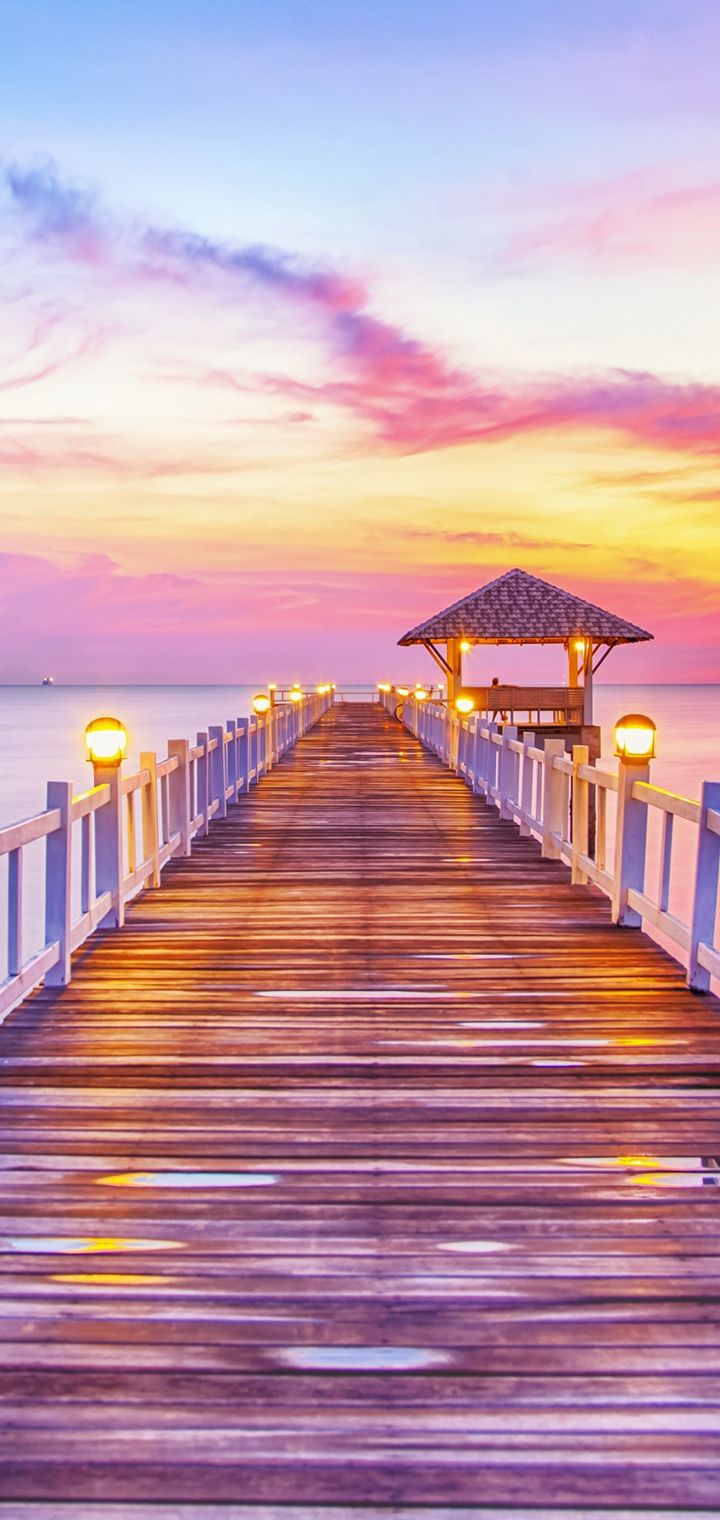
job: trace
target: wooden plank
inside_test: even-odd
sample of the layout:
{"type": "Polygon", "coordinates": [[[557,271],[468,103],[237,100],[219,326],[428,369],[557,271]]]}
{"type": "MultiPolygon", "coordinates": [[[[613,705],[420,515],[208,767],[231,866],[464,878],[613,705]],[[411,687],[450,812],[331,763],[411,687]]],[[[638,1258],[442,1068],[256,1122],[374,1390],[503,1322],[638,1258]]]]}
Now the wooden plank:
{"type": "Polygon", "coordinates": [[[163,892],[133,902],[122,933],[98,933],[77,959],[69,988],[41,990],[11,1015],[0,1034],[0,1390],[6,1435],[0,1438],[0,1519],[177,1519],[336,1520],[351,1514],[417,1520],[716,1514],[720,1505],[718,1299],[720,1172],[717,1001],[688,994],[679,968],[638,931],[612,928],[607,902],[595,888],[571,888],[566,868],[513,830],[377,706],[338,705],[185,857],[167,865],[163,892]]]}

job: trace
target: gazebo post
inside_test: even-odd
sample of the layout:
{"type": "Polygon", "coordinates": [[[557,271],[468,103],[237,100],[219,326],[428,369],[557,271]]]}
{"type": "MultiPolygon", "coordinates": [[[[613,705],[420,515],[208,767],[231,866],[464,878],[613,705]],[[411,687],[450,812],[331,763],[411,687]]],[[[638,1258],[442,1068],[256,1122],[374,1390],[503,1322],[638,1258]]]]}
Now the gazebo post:
{"type": "Polygon", "coordinates": [[[448,638],[446,645],[446,655],[448,667],[447,684],[448,705],[452,706],[462,687],[462,654],[460,646],[460,640],[456,638],[448,638]]]}
{"type": "Polygon", "coordinates": [[[583,709],[583,724],[588,725],[593,725],[593,641],[587,638],[584,659],[583,709]]]}
{"type": "Polygon", "coordinates": [[[568,686],[571,688],[577,688],[578,684],[579,666],[578,653],[576,647],[576,642],[574,638],[569,638],[566,642],[567,655],[568,661],[568,686]]]}

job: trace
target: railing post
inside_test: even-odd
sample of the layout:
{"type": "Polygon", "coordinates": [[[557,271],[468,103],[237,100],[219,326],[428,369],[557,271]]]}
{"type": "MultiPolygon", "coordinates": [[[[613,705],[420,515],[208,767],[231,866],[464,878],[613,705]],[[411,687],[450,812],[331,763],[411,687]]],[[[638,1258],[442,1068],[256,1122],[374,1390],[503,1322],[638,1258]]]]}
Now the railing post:
{"type": "MultiPolygon", "coordinates": [[[[500,765],[501,749],[499,745],[495,743],[495,737],[503,735],[498,723],[494,722],[490,725],[488,747],[488,791],[492,788],[499,792],[500,778],[500,765]]],[[[500,799],[492,799],[498,807],[500,799]]]]}
{"type": "Polygon", "coordinates": [[[94,785],[109,785],[110,795],[108,802],[95,811],[96,896],[110,891],[113,906],[100,922],[99,928],[122,927],[124,920],[123,880],[124,872],[122,826],[122,808],[121,767],[94,765],[94,785]]]}
{"type": "Polygon", "coordinates": [[[225,731],[223,725],[212,725],[208,732],[210,741],[217,740],[217,746],[209,755],[210,777],[210,790],[211,802],[218,801],[218,806],[215,817],[222,818],[227,817],[227,801],[226,797],[227,783],[227,773],[225,731]]]}
{"type": "Polygon", "coordinates": [[[612,919],[618,925],[628,927],[641,927],[642,915],[628,905],[628,893],[631,888],[643,892],[644,886],[648,812],[648,806],[631,795],[635,782],[649,781],[649,765],[628,764],[620,760],[618,771],[618,781],[612,919]]]}
{"type": "Polygon", "coordinates": [[[462,777],[465,758],[465,739],[466,735],[465,720],[459,716],[457,730],[457,749],[456,754],[455,769],[458,776],[462,777]]]}
{"type": "Polygon", "coordinates": [[[236,745],[237,761],[237,782],[238,792],[247,793],[250,789],[250,724],[248,718],[238,718],[237,723],[237,741],[236,745]]]}
{"type": "Polygon", "coordinates": [[[181,853],[187,857],[191,852],[191,825],[192,819],[190,789],[190,780],[189,741],[185,739],[168,741],[168,757],[178,756],[178,767],[168,776],[169,808],[169,826],[171,834],[179,833],[181,837],[181,853]]]}
{"type": "Polygon", "coordinates": [[[589,848],[589,797],[590,783],[579,776],[580,767],[589,765],[589,747],[585,745],[574,745],[572,753],[573,765],[572,788],[572,856],[571,879],[573,884],[583,884],[587,882],[587,876],[578,863],[580,854],[587,856],[589,848]]]}
{"type": "Polygon", "coordinates": [[[477,794],[482,792],[482,753],[481,718],[476,713],[473,717],[473,740],[472,744],[473,764],[473,781],[472,786],[473,792],[477,794]]]}
{"type": "Polygon", "coordinates": [[[21,972],[23,965],[23,859],[22,846],[9,852],[8,857],[8,939],[7,966],[8,976],[13,977],[21,972]]]}
{"type": "Polygon", "coordinates": [[[697,954],[700,944],[713,945],[717,914],[718,880],[720,869],[720,836],[708,828],[708,810],[720,811],[720,782],[705,782],[702,786],[695,876],[687,982],[691,989],[698,992],[710,990],[711,974],[698,963],[697,954]]]}
{"type": "Polygon", "coordinates": [[[535,733],[524,732],[523,744],[521,790],[520,804],[522,811],[520,822],[520,835],[529,836],[532,832],[530,824],[526,821],[532,814],[533,786],[533,761],[528,752],[530,748],[535,746],[535,733]]]}
{"type": "Polygon", "coordinates": [[[142,852],[143,862],[151,861],[153,869],[146,886],[157,888],[161,885],[159,860],[158,811],[157,762],[155,752],[142,752],[140,756],[140,769],[149,771],[149,783],[141,788],[142,852]]]}
{"type": "Polygon", "coordinates": [[[474,766],[475,776],[474,791],[485,796],[487,790],[487,742],[483,734],[483,720],[479,715],[476,720],[475,741],[475,761],[474,766]]]}
{"type": "Polygon", "coordinates": [[[58,962],[45,973],[46,986],[67,986],[71,978],[70,934],[71,926],[71,813],[73,790],[72,782],[48,782],[46,808],[61,810],[61,826],[46,837],[45,936],[46,943],[59,942],[59,957],[58,962]]]}
{"type": "Polygon", "coordinates": [[[238,784],[237,741],[237,720],[231,719],[226,721],[226,728],[230,738],[226,747],[227,755],[227,785],[231,792],[231,802],[235,803],[237,798],[238,784]]]}
{"type": "Polygon", "coordinates": [[[518,798],[513,794],[517,792],[517,764],[518,757],[510,748],[510,742],[517,740],[517,728],[512,725],[505,725],[502,731],[502,744],[500,748],[499,781],[499,809],[501,818],[509,819],[513,816],[507,804],[511,800],[517,802],[518,798]]]}
{"type": "Polygon", "coordinates": [[[201,752],[195,763],[196,789],[196,801],[197,811],[201,819],[198,829],[198,836],[206,836],[209,828],[209,812],[210,784],[208,746],[208,732],[197,732],[196,737],[196,746],[200,748],[201,752]]]}
{"type": "Polygon", "coordinates": [[[547,739],[544,746],[543,769],[543,796],[542,825],[543,829],[542,854],[544,858],[557,858],[561,852],[559,846],[552,838],[553,834],[562,834],[564,802],[565,798],[564,775],[554,768],[554,760],[565,753],[563,739],[547,739]]]}
{"type": "Polygon", "coordinates": [[[277,712],[276,708],[271,706],[268,712],[267,716],[269,743],[269,769],[276,763],[278,757],[277,752],[277,712]]]}
{"type": "Polygon", "coordinates": [[[455,714],[449,714],[448,749],[448,753],[446,759],[449,768],[458,771],[459,751],[460,721],[459,715],[455,714]]]}
{"type": "Polygon", "coordinates": [[[468,717],[468,752],[466,752],[466,766],[468,766],[468,785],[472,792],[477,792],[477,713],[472,713],[472,717],[468,717]]]}

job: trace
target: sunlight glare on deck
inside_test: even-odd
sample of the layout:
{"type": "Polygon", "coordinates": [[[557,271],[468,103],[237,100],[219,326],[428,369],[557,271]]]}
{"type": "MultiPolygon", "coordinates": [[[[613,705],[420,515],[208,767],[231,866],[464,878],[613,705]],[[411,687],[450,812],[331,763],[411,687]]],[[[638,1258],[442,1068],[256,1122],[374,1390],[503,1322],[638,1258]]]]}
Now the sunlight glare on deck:
{"type": "Polygon", "coordinates": [[[280,1181],[277,1174],[263,1172],[179,1171],[152,1171],[120,1173],[95,1179],[99,1185],[134,1188],[236,1188],[270,1186],[280,1181]]]}

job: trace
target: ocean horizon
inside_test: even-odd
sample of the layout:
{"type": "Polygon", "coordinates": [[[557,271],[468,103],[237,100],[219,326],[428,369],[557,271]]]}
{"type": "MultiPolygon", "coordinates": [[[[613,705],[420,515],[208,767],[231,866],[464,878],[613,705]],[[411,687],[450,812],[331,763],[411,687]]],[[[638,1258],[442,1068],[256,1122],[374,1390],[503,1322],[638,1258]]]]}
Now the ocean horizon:
{"type": "MultiPolygon", "coordinates": [[[[141,750],[166,754],[168,739],[189,738],[231,718],[245,717],[251,711],[252,697],[264,683],[245,683],[234,685],[6,685],[0,687],[0,828],[43,810],[48,780],[72,781],[77,793],[91,785],[91,771],[85,757],[84,730],[91,718],[109,713],[121,718],[129,733],[126,771],[136,770],[141,750]]],[[[598,683],[595,688],[595,717],[602,730],[602,765],[614,769],[613,726],[622,713],[644,711],[657,723],[657,756],[651,766],[651,780],[657,785],[691,799],[699,799],[703,781],[720,779],[720,684],[598,683]]],[[[687,917],[694,871],[695,829],[677,818],[670,906],[680,917],[687,917]]],[[[27,903],[43,901],[44,850],[41,842],[25,850],[27,903]]],[[[658,866],[660,816],[650,818],[647,877],[654,894],[658,866]]],[[[6,928],[6,869],[0,878],[0,969],[4,975],[6,928]]],[[[41,947],[43,936],[39,914],[28,916],[29,949],[41,947]]],[[[346,683],[345,689],[359,695],[376,691],[376,683],[346,683]]]]}
{"type": "MultiPolygon", "coordinates": [[[[133,767],[143,749],[165,754],[169,738],[194,738],[213,724],[249,715],[254,693],[265,688],[262,682],[233,684],[75,684],[71,685],[7,684],[0,686],[0,827],[41,809],[45,803],[45,788],[48,780],[72,780],[79,791],[87,785],[89,769],[85,755],[84,730],[88,721],[109,712],[123,720],[129,734],[127,765],[133,767]]],[[[716,779],[720,771],[720,683],[617,683],[595,684],[595,719],[602,729],[602,760],[613,766],[613,725],[624,711],[646,711],[658,725],[657,756],[651,771],[655,783],[689,797],[698,797],[703,779],[716,779]]],[[[344,689],[357,695],[376,692],[376,682],[347,682],[344,689]]]]}

